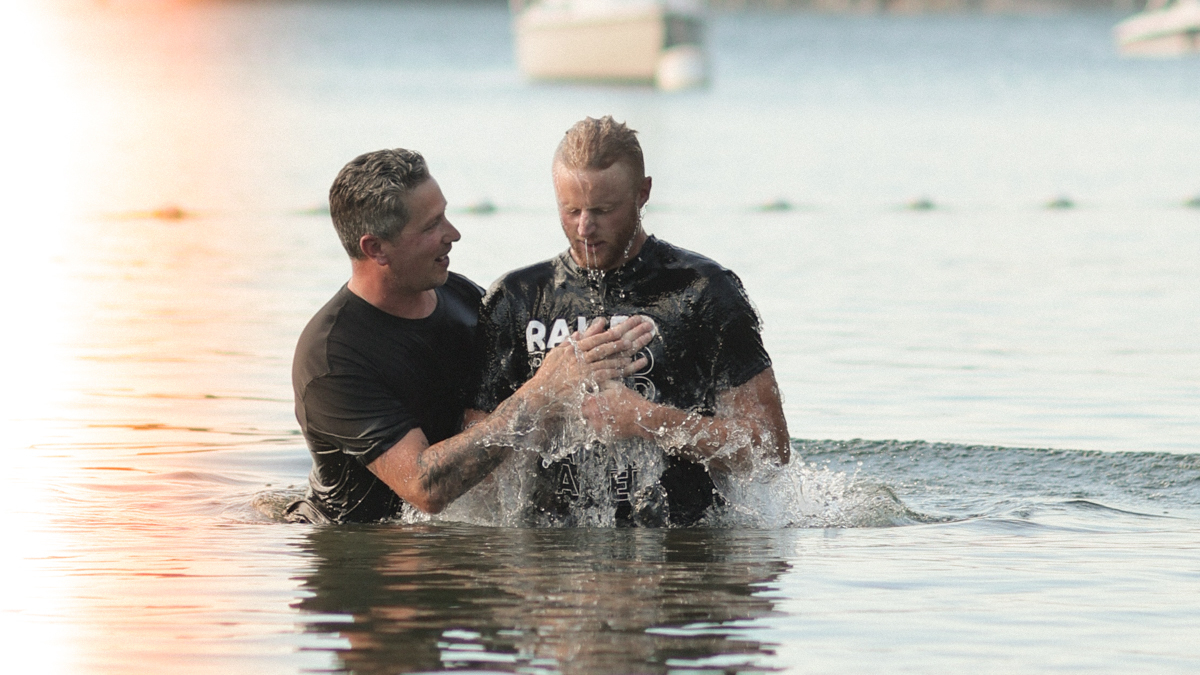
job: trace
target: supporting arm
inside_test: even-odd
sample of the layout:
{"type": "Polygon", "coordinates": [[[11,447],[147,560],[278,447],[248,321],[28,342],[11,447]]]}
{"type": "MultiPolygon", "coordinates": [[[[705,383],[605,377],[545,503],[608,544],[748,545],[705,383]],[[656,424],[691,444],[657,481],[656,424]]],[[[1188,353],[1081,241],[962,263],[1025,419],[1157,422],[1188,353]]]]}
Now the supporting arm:
{"type": "Polygon", "coordinates": [[[717,415],[706,416],[651,402],[619,383],[608,383],[601,394],[590,398],[583,409],[590,424],[600,432],[618,438],[636,437],[655,441],[669,453],[684,457],[722,471],[740,471],[749,469],[756,458],[765,457],[781,465],[790,461],[790,441],[780,395],[772,369],[768,368],[747,382],[719,395],[717,415]]]}

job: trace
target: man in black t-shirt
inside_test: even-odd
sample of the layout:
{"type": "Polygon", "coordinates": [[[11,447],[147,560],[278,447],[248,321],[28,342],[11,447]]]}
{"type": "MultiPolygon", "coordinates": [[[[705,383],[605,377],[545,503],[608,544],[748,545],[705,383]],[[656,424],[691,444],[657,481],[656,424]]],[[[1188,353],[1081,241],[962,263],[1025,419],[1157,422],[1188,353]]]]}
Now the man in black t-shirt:
{"type": "Polygon", "coordinates": [[[313,317],[300,337],[292,366],[297,418],[313,459],[308,494],[287,508],[289,520],[308,522],[372,522],[399,515],[403,502],[434,514],[488,475],[507,456],[518,429],[533,429],[560,414],[569,393],[625,374],[645,365],[629,357],[649,343],[652,325],[636,321],[606,330],[599,321],[573,333],[571,341],[546,356],[547,367],[486,418],[462,432],[462,415],[479,366],[476,331],[482,289],[460,275],[450,273],[448,253],[461,236],[446,217],[446,201],[419,153],[398,149],[363,154],[342,168],[330,191],[331,218],[353,265],[350,281],[313,317]]]}
{"type": "Polygon", "coordinates": [[[554,259],[509,273],[496,282],[485,297],[480,318],[485,357],[482,382],[469,417],[496,409],[538,370],[549,351],[598,316],[617,324],[628,316],[644,315],[656,323],[658,335],[643,353],[646,364],[622,384],[610,383],[583,407],[583,415],[596,434],[559,434],[559,442],[575,447],[546,448],[548,457],[567,457],[535,467],[540,479],[532,495],[532,522],[550,524],[578,522],[590,506],[612,502],[618,522],[685,525],[695,523],[721,498],[708,471],[736,471],[764,458],[781,465],[790,459],[790,442],[771,363],[760,338],[758,317],[735,274],[711,260],[646,235],[639,215],[652,189],[635,131],[606,117],[581,121],[569,130],[554,155],[553,176],[560,218],[570,248],[554,259]],[[610,485],[582,485],[587,473],[610,471],[610,485]]]}

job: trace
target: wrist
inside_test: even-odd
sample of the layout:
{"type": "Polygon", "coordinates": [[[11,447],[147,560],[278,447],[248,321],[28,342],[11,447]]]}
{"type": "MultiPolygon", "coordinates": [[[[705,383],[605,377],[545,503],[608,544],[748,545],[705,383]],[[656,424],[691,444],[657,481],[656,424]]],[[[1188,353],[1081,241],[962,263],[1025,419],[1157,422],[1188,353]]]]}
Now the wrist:
{"type": "Polygon", "coordinates": [[[637,416],[640,435],[645,439],[653,441],[665,448],[678,448],[687,443],[682,440],[689,436],[683,425],[687,416],[671,408],[655,404],[649,401],[645,401],[638,406],[637,416]]]}

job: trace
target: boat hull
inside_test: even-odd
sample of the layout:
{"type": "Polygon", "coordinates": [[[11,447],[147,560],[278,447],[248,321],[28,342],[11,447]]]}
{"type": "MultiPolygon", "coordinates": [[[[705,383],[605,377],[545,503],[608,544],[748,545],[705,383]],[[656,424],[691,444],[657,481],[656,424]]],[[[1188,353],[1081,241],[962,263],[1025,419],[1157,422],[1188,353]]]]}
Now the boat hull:
{"type": "Polygon", "coordinates": [[[1118,23],[1114,30],[1116,42],[1121,53],[1129,55],[1168,56],[1200,52],[1200,0],[1181,0],[1171,5],[1160,9],[1147,10],[1118,23]]]}
{"type": "Polygon", "coordinates": [[[664,80],[665,88],[683,88],[707,81],[707,65],[701,43],[701,22],[698,16],[675,13],[660,5],[650,5],[640,9],[616,13],[580,14],[562,11],[539,11],[536,6],[521,12],[513,19],[518,66],[528,77],[539,80],[586,81],[643,84],[654,84],[664,80]]]}

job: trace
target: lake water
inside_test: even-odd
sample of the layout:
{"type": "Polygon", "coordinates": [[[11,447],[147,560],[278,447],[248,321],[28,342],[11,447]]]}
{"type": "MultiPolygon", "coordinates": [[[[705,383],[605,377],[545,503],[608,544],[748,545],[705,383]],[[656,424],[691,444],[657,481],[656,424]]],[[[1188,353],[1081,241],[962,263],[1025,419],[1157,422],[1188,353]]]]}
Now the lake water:
{"type": "Polygon", "coordinates": [[[641,88],[530,85],[515,71],[505,5],[460,3],[9,0],[0,11],[4,223],[0,262],[7,352],[0,425],[9,468],[7,543],[0,558],[0,632],[7,672],[82,673],[520,672],[524,673],[1195,672],[1200,666],[1200,212],[1183,204],[1200,192],[1200,60],[1120,60],[1112,49],[1110,12],[1040,16],[840,16],[759,12],[716,14],[709,25],[715,77],[710,89],[668,95],[641,88]],[[576,119],[610,113],[640,130],[654,187],[647,229],[737,270],[761,312],[799,462],[766,493],[735,494],[742,525],[689,530],[525,529],[455,522],[329,528],[275,524],[263,512],[302,485],[310,462],[293,417],[289,377],[292,347],[307,318],[345,281],[349,267],[321,207],[336,170],[361,151],[403,145],[426,153],[463,234],[451,267],[486,285],[504,271],[560,252],[548,164],[559,135],[576,119]]]}

